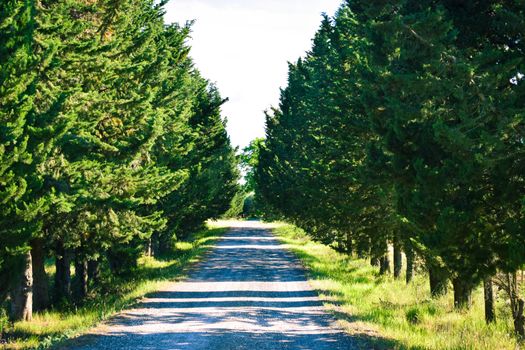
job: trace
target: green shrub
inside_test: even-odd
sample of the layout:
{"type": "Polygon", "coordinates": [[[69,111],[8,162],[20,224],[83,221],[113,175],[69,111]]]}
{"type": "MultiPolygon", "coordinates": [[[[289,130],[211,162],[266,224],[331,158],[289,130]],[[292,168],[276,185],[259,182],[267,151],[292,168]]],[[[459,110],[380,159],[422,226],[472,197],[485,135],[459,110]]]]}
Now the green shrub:
{"type": "Polygon", "coordinates": [[[226,213],[223,216],[224,219],[231,219],[240,218],[243,214],[244,205],[247,194],[244,190],[241,190],[236,193],[231,202],[230,207],[226,213]]]}
{"type": "Polygon", "coordinates": [[[9,320],[6,312],[4,309],[0,308],[0,340],[4,339],[3,338],[4,331],[7,329],[9,322],[9,320]]]}
{"type": "Polygon", "coordinates": [[[408,322],[412,324],[416,324],[420,323],[421,319],[421,311],[419,308],[415,307],[411,308],[406,311],[406,318],[408,322]]]}

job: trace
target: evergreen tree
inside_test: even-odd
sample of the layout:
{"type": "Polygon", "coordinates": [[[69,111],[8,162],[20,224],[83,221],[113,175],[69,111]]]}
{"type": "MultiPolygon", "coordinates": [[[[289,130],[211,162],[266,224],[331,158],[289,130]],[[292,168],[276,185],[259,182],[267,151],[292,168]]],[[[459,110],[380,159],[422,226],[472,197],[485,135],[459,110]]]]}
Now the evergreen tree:
{"type": "Polygon", "coordinates": [[[5,268],[9,268],[9,280],[1,284],[5,288],[12,287],[12,318],[31,320],[32,289],[33,277],[30,250],[30,241],[39,239],[42,235],[43,221],[52,206],[62,205],[63,199],[58,192],[49,169],[54,162],[57,148],[75,116],[60,113],[66,99],[66,93],[60,93],[59,89],[51,83],[49,77],[60,72],[56,65],[57,54],[62,44],[56,37],[44,35],[48,25],[41,20],[40,14],[46,10],[41,3],[10,1],[2,4],[2,27],[2,106],[1,110],[2,116],[2,153],[7,156],[2,162],[3,176],[6,180],[2,181],[3,205],[1,217],[2,226],[1,239],[6,241],[6,245],[2,244],[2,254],[5,268]]]}
{"type": "MultiPolygon", "coordinates": [[[[473,17],[485,11],[494,11],[493,23],[505,23],[509,13],[519,14],[519,9],[512,5],[483,4],[468,6],[445,2],[408,2],[401,5],[394,2],[378,4],[353,2],[352,6],[360,13],[364,29],[362,34],[370,39],[370,60],[373,70],[362,93],[375,129],[382,137],[381,146],[391,157],[391,163],[395,165],[396,185],[399,201],[398,210],[413,224],[414,236],[429,267],[434,292],[444,285],[439,275],[452,277],[456,307],[461,307],[470,305],[470,292],[486,275],[494,272],[493,259],[486,260],[494,250],[495,240],[478,238],[491,211],[487,199],[490,195],[492,166],[483,155],[492,147],[487,138],[497,137],[495,123],[498,118],[492,101],[501,101],[499,92],[493,90],[494,86],[510,85],[502,77],[503,72],[489,75],[486,69],[487,59],[504,66],[507,59],[512,60],[511,54],[496,54],[505,41],[511,46],[520,36],[514,27],[498,29],[498,33],[509,32],[495,40],[487,32],[486,25],[479,29],[479,22],[470,22],[473,17]],[[500,77],[490,83],[484,79],[500,77]]],[[[521,242],[511,239],[511,245],[521,242]]]]}
{"type": "Polygon", "coordinates": [[[205,221],[210,218],[218,218],[228,210],[231,201],[238,190],[237,179],[238,181],[237,159],[226,132],[225,123],[221,118],[220,107],[225,101],[221,99],[218,91],[199,75],[195,73],[192,77],[194,86],[194,100],[190,110],[189,125],[192,132],[186,140],[190,150],[182,163],[184,168],[188,170],[188,177],[182,186],[179,192],[170,194],[162,203],[168,223],[166,229],[158,233],[155,244],[160,252],[165,252],[170,250],[173,239],[184,237],[189,233],[201,228],[205,221]]]}
{"type": "Polygon", "coordinates": [[[70,301],[73,295],[78,303],[88,295],[90,285],[96,289],[102,277],[101,270],[114,275],[126,274],[132,270],[153,233],[164,232],[175,222],[184,233],[193,230],[207,219],[223,213],[236,190],[237,162],[220,115],[221,100],[217,91],[201,78],[188,57],[189,47],[185,44],[191,28],[163,24],[163,4],[152,0],[90,1],[8,1],[1,4],[0,65],[0,195],[0,242],[1,300],[12,290],[13,319],[30,319],[32,298],[38,310],[49,306],[48,283],[43,261],[50,255],[55,261],[55,302],[70,301]],[[194,200],[197,206],[174,212],[170,200],[182,206],[194,200]],[[71,266],[74,262],[76,280],[71,282],[71,266]]]}
{"type": "Polygon", "coordinates": [[[355,19],[351,12],[344,8],[339,11],[335,23],[325,18],[315,39],[312,51],[295,65],[290,67],[289,85],[282,93],[281,106],[267,121],[267,137],[266,146],[261,153],[258,180],[264,199],[285,216],[301,226],[315,238],[342,251],[351,252],[354,244],[364,249],[364,253],[379,259],[385,256],[388,241],[396,221],[391,206],[387,200],[389,189],[381,187],[378,181],[363,182],[372,179],[364,167],[367,145],[373,137],[370,131],[359,101],[354,92],[360,84],[361,75],[366,68],[358,53],[364,45],[359,38],[349,36],[355,32],[355,19]]]}
{"type": "MultiPolygon", "coordinates": [[[[352,1],[345,4],[332,19],[325,18],[315,38],[312,51],[290,68],[288,86],[282,91],[280,107],[267,117],[267,139],[262,149],[256,174],[257,188],[270,209],[303,228],[316,239],[350,253],[355,245],[360,256],[365,251],[376,261],[381,260],[381,271],[388,271],[387,244],[394,244],[395,276],[400,272],[400,248],[407,252],[407,282],[411,279],[414,254],[422,257],[428,269],[432,295],[441,295],[452,280],[456,308],[469,307],[471,290],[484,280],[486,285],[497,269],[512,273],[523,263],[523,203],[523,106],[518,102],[523,94],[523,36],[524,20],[522,4],[502,1],[468,3],[452,1],[352,1]]],[[[516,320],[523,319],[517,311],[516,320]]]]}
{"type": "Polygon", "coordinates": [[[23,257],[28,251],[28,244],[31,234],[31,228],[24,224],[22,215],[17,214],[17,209],[22,208],[28,185],[25,172],[25,168],[33,162],[28,146],[28,134],[27,130],[28,116],[33,106],[30,90],[34,87],[36,76],[33,70],[39,59],[33,55],[33,43],[31,39],[33,28],[33,7],[25,1],[7,1],[0,4],[0,56],[2,60],[0,64],[0,168],[0,275],[0,300],[4,299],[12,282],[10,271],[17,271],[22,263],[23,257]]]}

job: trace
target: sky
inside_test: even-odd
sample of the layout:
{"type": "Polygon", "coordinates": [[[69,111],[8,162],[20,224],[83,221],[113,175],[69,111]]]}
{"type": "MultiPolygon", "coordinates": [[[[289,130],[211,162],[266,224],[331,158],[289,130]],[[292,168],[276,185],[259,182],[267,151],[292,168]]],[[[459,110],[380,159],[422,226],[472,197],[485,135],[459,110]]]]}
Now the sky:
{"type": "Polygon", "coordinates": [[[229,101],[223,107],[223,114],[228,120],[228,130],[233,146],[245,147],[254,138],[264,136],[264,111],[273,106],[278,106],[280,87],[286,87],[288,62],[294,62],[311,48],[311,41],[321,22],[323,12],[333,16],[343,0],[171,0],[166,6],[166,22],[170,23],[177,22],[182,24],[190,20],[195,20],[190,44],[192,48],[191,54],[197,67],[206,78],[217,85],[223,97],[228,97],[229,101]]]}

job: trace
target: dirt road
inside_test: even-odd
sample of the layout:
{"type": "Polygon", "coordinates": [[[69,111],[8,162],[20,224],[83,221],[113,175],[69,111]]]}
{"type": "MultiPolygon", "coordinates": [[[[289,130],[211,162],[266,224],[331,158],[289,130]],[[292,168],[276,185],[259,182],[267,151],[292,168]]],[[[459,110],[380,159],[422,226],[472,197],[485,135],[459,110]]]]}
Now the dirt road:
{"type": "Polygon", "coordinates": [[[212,350],[241,349],[263,350],[270,349],[354,349],[353,340],[337,327],[333,318],[326,313],[319,299],[306,280],[305,273],[294,256],[281,245],[265,226],[257,223],[248,223],[231,229],[202,262],[194,268],[185,282],[171,284],[168,288],[149,297],[135,309],[127,311],[104,326],[77,340],[71,349],[184,349],[193,350],[208,349],[212,350]]]}

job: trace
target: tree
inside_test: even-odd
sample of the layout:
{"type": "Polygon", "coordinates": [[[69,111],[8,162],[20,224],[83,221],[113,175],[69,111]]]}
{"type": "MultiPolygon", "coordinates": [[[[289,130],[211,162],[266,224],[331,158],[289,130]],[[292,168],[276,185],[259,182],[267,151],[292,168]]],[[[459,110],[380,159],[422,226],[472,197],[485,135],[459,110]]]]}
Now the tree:
{"type": "Polygon", "coordinates": [[[163,19],[163,4],[152,0],[80,1],[8,1],[1,4],[0,65],[0,228],[0,300],[4,300],[8,291],[12,291],[13,319],[31,319],[31,300],[39,310],[50,306],[48,283],[44,268],[44,260],[51,255],[55,262],[55,302],[81,302],[106,274],[124,275],[133,270],[151,237],[172,228],[185,233],[195,229],[207,219],[222,214],[236,191],[237,162],[220,114],[220,106],[223,102],[215,88],[199,75],[188,56],[189,48],[186,43],[191,26],[165,25],[163,19]],[[71,266],[74,262],[76,277],[71,281],[71,266]]]}
{"type": "Polygon", "coordinates": [[[361,253],[383,260],[383,272],[388,271],[386,258],[387,246],[396,222],[391,205],[387,200],[391,191],[377,180],[364,182],[372,179],[365,167],[368,142],[375,137],[371,132],[355,91],[361,83],[363,73],[367,67],[359,54],[364,44],[358,37],[352,36],[356,29],[354,14],[342,7],[333,23],[328,17],[324,19],[314,41],[313,49],[305,58],[290,66],[289,85],[282,91],[280,108],[267,118],[267,141],[261,152],[257,176],[258,182],[264,201],[291,221],[302,227],[317,240],[333,245],[336,249],[350,253],[355,242],[361,253]]]}
{"type": "Polygon", "coordinates": [[[195,72],[191,76],[193,87],[193,104],[189,112],[188,124],[191,131],[184,143],[190,150],[181,161],[182,167],[188,171],[188,178],[182,185],[179,191],[172,193],[161,202],[167,221],[167,227],[163,230],[156,233],[154,245],[158,253],[169,252],[174,239],[185,237],[188,233],[201,228],[205,221],[210,218],[218,218],[228,210],[232,199],[238,190],[237,182],[238,178],[237,161],[234,150],[231,146],[225,127],[226,122],[221,119],[220,106],[227,101],[221,98],[216,88],[195,72]]]}
{"type": "Polygon", "coordinates": [[[342,251],[355,246],[371,255],[374,261],[382,260],[382,271],[388,271],[385,257],[386,245],[393,241],[396,251],[395,275],[399,275],[399,246],[407,252],[407,282],[411,279],[414,254],[420,255],[428,269],[432,295],[445,293],[451,279],[456,308],[469,307],[471,290],[484,280],[487,284],[498,269],[512,274],[523,262],[523,193],[523,109],[518,102],[523,96],[523,6],[505,1],[467,3],[454,1],[352,1],[345,4],[332,19],[324,18],[311,52],[290,67],[288,86],[282,90],[280,106],[267,117],[267,137],[259,158],[256,179],[262,197],[269,206],[290,221],[304,228],[313,237],[342,251]]]}
{"type": "Polygon", "coordinates": [[[261,147],[263,147],[264,143],[264,138],[257,138],[252,140],[249,145],[245,147],[240,155],[240,165],[243,172],[245,183],[244,187],[247,193],[251,192],[255,192],[256,188],[255,173],[258,163],[259,155],[261,147]]]}
{"type": "Polygon", "coordinates": [[[29,95],[29,91],[34,86],[35,74],[31,71],[37,63],[37,58],[32,56],[33,44],[29,39],[33,30],[31,23],[33,7],[24,1],[8,1],[1,4],[0,19],[0,57],[3,57],[0,67],[0,119],[1,123],[0,142],[0,194],[0,244],[1,248],[0,257],[0,299],[3,300],[12,284],[11,276],[7,271],[18,271],[28,250],[28,243],[31,233],[31,228],[24,225],[23,216],[16,213],[18,207],[22,207],[27,190],[28,182],[24,173],[25,167],[33,161],[28,146],[28,137],[27,132],[28,116],[33,106],[33,101],[29,95]]]}
{"type": "MultiPolygon", "coordinates": [[[[396,189],[399,200],[398,211],[413,225],[414,237],[430,269],[431,283],[435,292],[439,291],[447,275],[453,279],[456,306],[469,306],[470,290],[481,281],[484,275],[495,269],[486,263],[486,258],[494,248],[487,244],[490,240],[478,240],[480,224],[489,214],[486,200],[490,181],[482,175],[490,173],[491,166],[483,158],[484,148],[490,144],[483,142],[483,135],[494,135],[493,120],[489,107],[480,107],[480,96],[490,96],[479,93],[486,86],[483,82],[484,70],[477,58],[493,50],[483,44],[487,37],[486,28],[482,30],[470,20],[475,14],[491,9],[487,4],[467,6],[450,2],[364,3],[355,2],[351,6],[360,16],[363,26],[363,33],[370,41],[370,59],[372,72],[362,92],[375,129],[381,136],[380,150],[390,157],[397,183],[396,189]],[[480,37],[472,38],[477,29],[480,37]]],[[[495,23],[500,23],[497,12],[506,13],[511,7],[496,12],[495,23]]]]}
{"type": "Polygon", "coordinates": [[[58,89],[48,81],[47,77],[58,71],[53,62],[61,45],[55,38],[41,35],[40,29],[43,25],[37,14],[43,11],[42,5],[33,2],[17,1],[10,1],[2,3],[2,28],[1,97],[2,134],[1,145],[2,182],[0,188],[2,195],[1,226],[0,239],[5,240],[2,244],[2,262],[0,269],[8,269],[9,273],[0,273],[9,279],[2,284],[2,294],[11,287],[13,306],[12,318],[30,320],[32,313],[32,291],[33,277],[32,268],[33,260],[30,255],[30,241],[41,237],[43,219],[52,206],[60,201],[60,196],[56,194],[56,189],[47,171],[48,166],[52,161],[58,144],[68,129],[75,116],[59,113],[60,109],[65,100],[65,94],[58,93],[58,89]]]}

